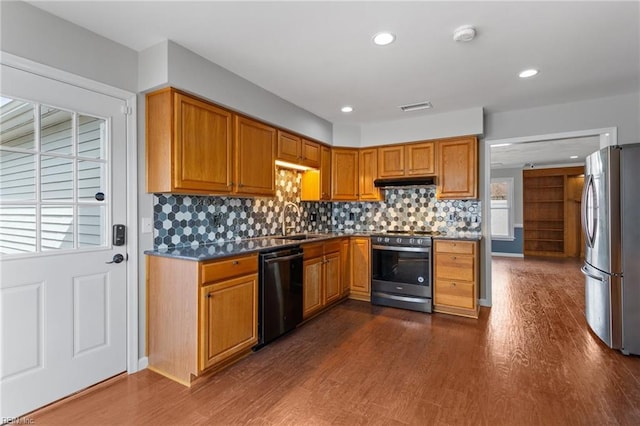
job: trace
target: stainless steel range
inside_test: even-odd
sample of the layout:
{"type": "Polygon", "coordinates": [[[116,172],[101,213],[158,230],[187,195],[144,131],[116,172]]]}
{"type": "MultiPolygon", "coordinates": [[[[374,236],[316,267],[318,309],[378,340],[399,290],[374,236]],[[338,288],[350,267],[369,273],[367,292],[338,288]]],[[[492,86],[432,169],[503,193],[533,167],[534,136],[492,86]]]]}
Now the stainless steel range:
{"type": "Polygon", "coordinates": [[[372,235],[372,265],[371,300],[372,304],[388,306],[424,312],[432,312],[432,299],[433,295],[431,249],[432,245],[432,236],[437,233],[419,231],[413,232],[402,232],[395,231],[372,235]]]}

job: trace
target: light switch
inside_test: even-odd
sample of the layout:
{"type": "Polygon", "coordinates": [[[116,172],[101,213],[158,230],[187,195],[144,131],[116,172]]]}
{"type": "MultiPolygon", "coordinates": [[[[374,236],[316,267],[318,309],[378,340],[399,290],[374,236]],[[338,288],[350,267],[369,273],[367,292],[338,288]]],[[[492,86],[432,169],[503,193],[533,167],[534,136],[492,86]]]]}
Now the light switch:
{"type": "Polygon", "coordinates": [[[143,217],[142,220],[141,229],[141,233],[151,233],[152,231],[152,222],[151,218],[147,217],[143,217]]]}

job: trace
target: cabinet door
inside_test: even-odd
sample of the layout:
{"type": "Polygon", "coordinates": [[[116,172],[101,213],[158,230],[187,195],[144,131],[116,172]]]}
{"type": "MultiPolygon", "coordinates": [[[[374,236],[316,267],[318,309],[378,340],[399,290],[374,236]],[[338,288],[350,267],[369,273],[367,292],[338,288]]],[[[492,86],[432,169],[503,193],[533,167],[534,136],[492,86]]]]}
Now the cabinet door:
{"type": "Polygon", "coordinates": [[[439,141],[437,149],[438,165],[438,199],[473,199],[477,198],[477,141],[475,137],[462,138],[439,141]]]}
{"type": "Polygon", "coordinates": [[[323,146],[321,149],[321,155],[320,178],[320,200],[331,200],[331,177],[332,163],[331,148],[323,146]]]}
{"type": "Polygon", "coordinates": [[[232,128],[231,113],[204,102],[189,97],[178,93],[174,93],[175,117],[173,184],[176,190],[191,190],[218,193],[230,192],[232,188],[231,182],[232,172],[232,128]]]}
{"type": "Polygon", "coordinates": [[[323,292],[322,288],[323,274],[323,257],[317,257],[308,260],[304,260],[303,297],[303,318],[307,318],[323,307],[323,292]]]}
{"type": "Polygon", "coordinates": [[[199,362],[200,370],[213,366],[250,347],[257,344],[258,275],[254,274],[206,286],[201,288],[200,358],[199,362]]]}
{"type": "Polygon", "coordinates": [[[350,242],[349,238],[346,238],[341,241],[341,268],[342,272],[341,281],[341,292],[342,296],[348,295],[351,285],[351,277],[350,254],[350,242]]]}
{"type": "Polygon", "coordinates": [[[395,177],[400,177],[405,175],[405,145],[397,145],[399,146],[382,147],[378,149],[378,177],[382,178],[395,177]]]}
{"type": "Polygon", "coordinates": [[[380,200],[380,190],[374,186],[374,181],[377,176],[377,149],[363,149],[359,151],[359,200],[380,200]]]}
{"type": "Polygon", "coordinates": [[[346,200],[350,201],[358,199],[358,188],[359,184],[358,173],[358,149],[352,149],[334,148],[332,151],[332,200],[346,200]]]}
{"type": "Polygon", "coordinates": [[[320,167],[321,157],[321,146],[317,143],[304,139],[302,139],[301,144],[301,161],[305,166],[316,168],[320,167]]]}
{"type": "Polygon", "coordinates": [[[276,129],[241,116],[236,116],[235,125],[235,151],[236,173],[236,190],[237,194],[254,195],[262,195],[275,196],[275,165],[276,129]]]}
{"type": "Polygon", "coordinates": [[[427,175],[433,175],[436,173],[435,164],[435,142],[426,142],[424,143],[406,145],[405,149],[406,153],[406,165],[407,167],[406,174],[410,176],[427,175]]]}
{"type": "Polygon", "coordinates": [[[282,131],[278,131],[277,153],[276,157],[277,159],[293,163],[299,163],[301,159],[301,139],[297,136],[282,131]]]}
{"type": "Polygon", "coordinates": [[[370,240],[367,238],[351,238],[350,249],[351,260],[350,264],[351,274],[351,292],[365,296],[370,296],[370,240]]]}
{"type": "Polygon", "coordinates": [[[324,263],[324,296],[325,304],[331,303],[339,299],[341,295],[341,257],[340,252],[334,252],[326,255],[324,263]]]}

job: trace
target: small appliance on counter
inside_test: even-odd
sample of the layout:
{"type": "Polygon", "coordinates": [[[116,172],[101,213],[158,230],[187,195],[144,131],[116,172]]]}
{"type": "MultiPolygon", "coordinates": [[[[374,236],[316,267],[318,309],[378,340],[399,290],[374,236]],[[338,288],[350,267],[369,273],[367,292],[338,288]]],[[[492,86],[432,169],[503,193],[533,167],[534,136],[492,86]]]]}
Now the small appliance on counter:
{"type": "Polygon", "coordinates": [[[586,278],[586,319],[593,332],[610,347],[621,350],[624,354],[640,354],[640,154],[640,144],[606,147],[586,157],[585,180],[582,199],[582,223],[585,240],[585,260],[582,271],[586,278]]]}

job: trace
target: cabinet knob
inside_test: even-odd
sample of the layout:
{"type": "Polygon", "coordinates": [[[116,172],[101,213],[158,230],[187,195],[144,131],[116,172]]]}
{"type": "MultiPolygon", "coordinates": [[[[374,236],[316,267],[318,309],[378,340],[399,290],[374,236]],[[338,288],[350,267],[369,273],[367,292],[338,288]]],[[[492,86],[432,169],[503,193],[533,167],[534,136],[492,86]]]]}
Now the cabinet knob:
{"type": "Polygon", "coordinates": [[[208,293],[207,296],[207,298],[213,298],[213,294],[212,293],[208,293]]]}
{"type": "Polygon", "coordinates": [[[451,285],[452,287],[456,287],[456,283],[454,282],[452,282],[451,285]]]}
{"type": "Polygon", "coordinates": [[[239,264],[239,261],[236,260],[231,263],[234,265],[234,266],[239,264]]]}
{"type": "Polygon", "coordinates": [[[452,256],[452,260],[456,260],[458,258],[456,256],[452,256]]]}

